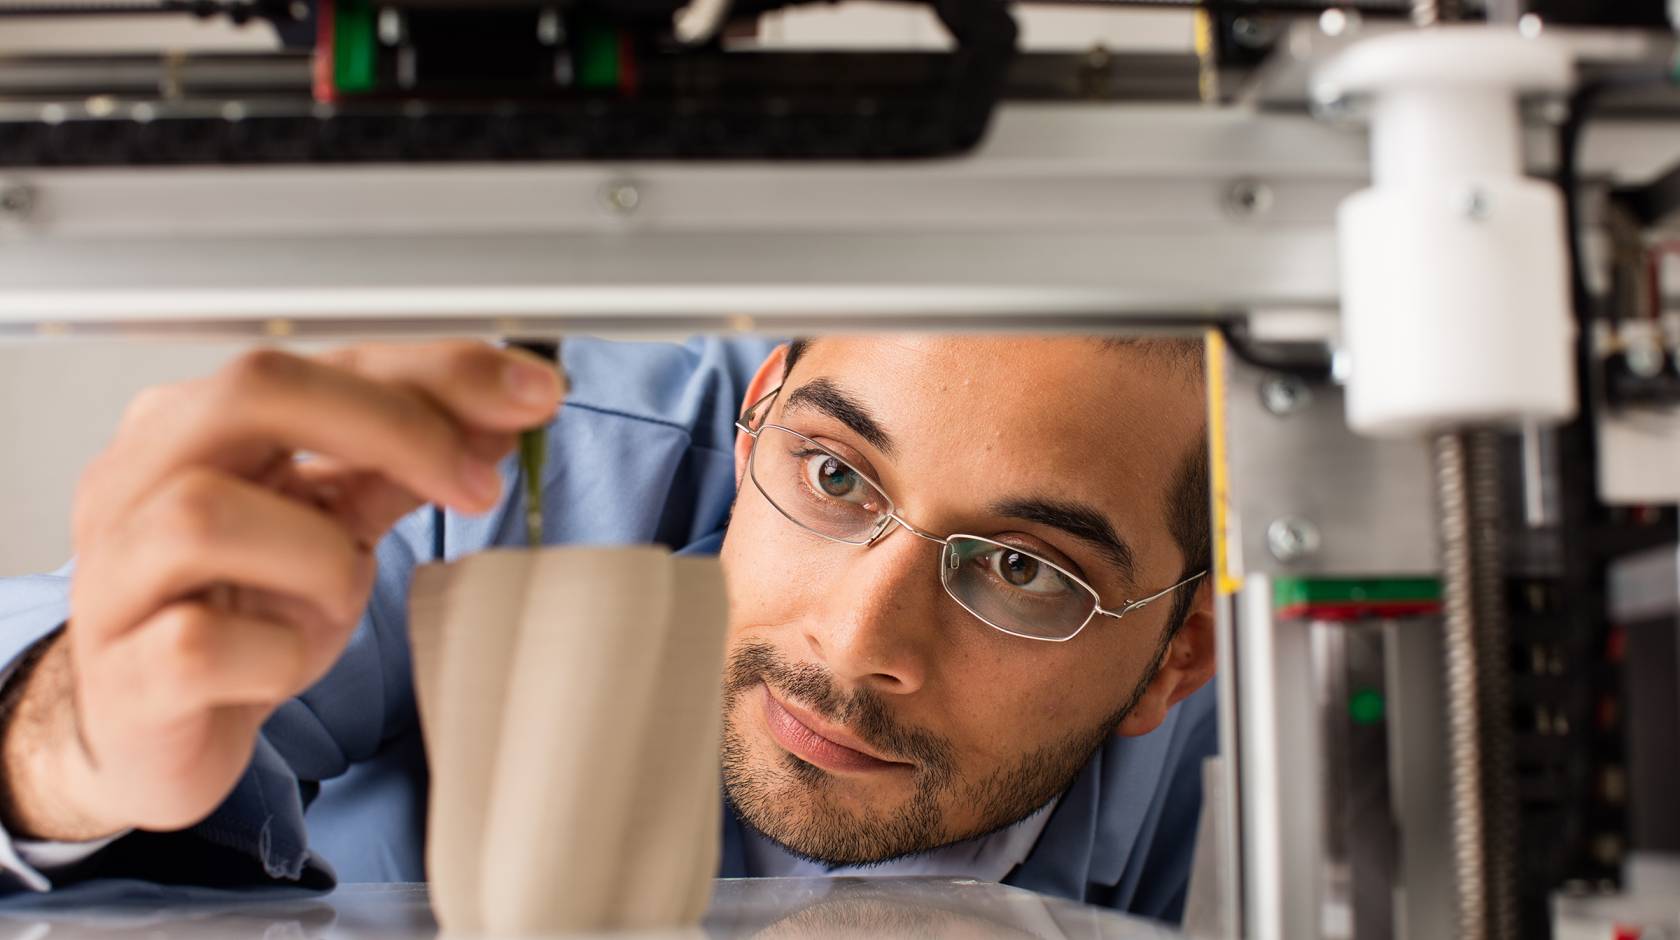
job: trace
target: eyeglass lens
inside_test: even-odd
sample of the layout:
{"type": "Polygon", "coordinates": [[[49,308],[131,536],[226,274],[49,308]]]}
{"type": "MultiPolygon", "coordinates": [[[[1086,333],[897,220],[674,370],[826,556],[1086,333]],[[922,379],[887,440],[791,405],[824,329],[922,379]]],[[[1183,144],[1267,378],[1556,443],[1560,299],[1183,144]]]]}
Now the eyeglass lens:
{"type": "MultiPolygon", "coordinates": [[[[972,536],[954,536],[947,540],[941,558],[941,580],[948,593],[968,611],[995,627],[1014,634],[1039,639],[1064,639],[1076,633],[1090,618],[1097,605],[1097,597],[1057,566],[1017,547],[972,536]]],[[[888,524],[895,507],[886,496],[859,471],[828,449],[788,429],[768,424],[762,428],[754,448],[750,470],[753,481],[770,503],[792,522],[825,537],[850,544],[867,544],[888,524]]]]}

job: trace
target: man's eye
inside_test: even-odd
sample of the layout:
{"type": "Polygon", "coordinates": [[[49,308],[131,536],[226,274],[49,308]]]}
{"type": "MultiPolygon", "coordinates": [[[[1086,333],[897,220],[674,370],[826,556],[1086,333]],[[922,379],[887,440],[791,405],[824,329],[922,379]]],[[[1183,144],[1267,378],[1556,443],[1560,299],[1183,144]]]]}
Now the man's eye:
{"type": "Polygon", "coordinates": [[[1029,593],[1047,595],[1058,594],[1071,589],[1072,585],[1058,570],[1034,557],[1023,552],[1006,549],[999,549],[989,553],[988,565],[994,576],[1010,587],[1029,593]]]}
{"type": "Polygon", "coordinates": [[[830,498],[862,503],[869,499],[870,488],[855,471],[831,455],[817,451],[803,458],[803,467],[807,482],[817,492],[830,498]]]}

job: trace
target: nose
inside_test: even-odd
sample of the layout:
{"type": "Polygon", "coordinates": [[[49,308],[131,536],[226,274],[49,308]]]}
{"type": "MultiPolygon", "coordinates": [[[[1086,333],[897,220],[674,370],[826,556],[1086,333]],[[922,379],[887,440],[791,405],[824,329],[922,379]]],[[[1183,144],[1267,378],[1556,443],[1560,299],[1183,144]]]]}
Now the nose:
{"type": "Polygon", "coordinates": [[[939,559],[939,548],[908,532],[890,531],[868,548],[838,560],[821,608],[804,632],[812,652],[841,680],[887,694],[911,694],[925,686],[939,637],[943,591],[935,567],[939,559]]]}

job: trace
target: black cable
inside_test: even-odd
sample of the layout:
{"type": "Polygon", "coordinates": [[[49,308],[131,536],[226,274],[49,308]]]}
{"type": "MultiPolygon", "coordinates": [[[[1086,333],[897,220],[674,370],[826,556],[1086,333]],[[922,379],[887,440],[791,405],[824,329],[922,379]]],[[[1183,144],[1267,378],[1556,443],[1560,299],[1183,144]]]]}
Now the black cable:
{"type": "Polygon", "coordinates": [[[1680,162],[1676,162],[1656,178],[1646,183],[1617,190],[1613,195],[1617,200],[1642,227],[1651,228],[1660,225],[1668,216],[1680,212],[1680,162]]]}
{"type": "Polygon", "coordinates": [[[1221,321],[1217,327],[1226,345],[1236,358],[1255,368],[1295,376],[1305,381],[1319,383],[1330,381],[1332,374],[1332,363],[1328,351],[1317,351],[1312,344],[1298,343],[1287,344],[1299,351],[1297,355],[1287,355],[1279,348],[1261,347],[1252,339],[1245,324],[1237,321],[1221,321]]]}
{"type": "Polygon", "coordinates": [[[1566,117],[1559,129],[1557,184],[1564,200],[1566,233],[1572,306],[1580,336],[1584,341],[1590,339],[1587,330],[1593,318],[1593,299],[1586,280],[1579,194],[1579,153],[1581,136],[1594,109],[1606,93],[1616,90],[1670,82],[1675,77],[1668,67],[1650,66],[1603,73],[1581,84],[1570,97],[1566,117]]]}
{"type": "Polygon", "coordinates": [[[1320,14],[1332,8],[1365,16],[1410,16],[1412,0],[1359,0],[1347,3],[1327,2],[1323,0],[1015,0],[1022,5],[1049,4],[1118,9],[1122,8],[1183,10],[1188,11],[1204,10],[1211,13],[1247,14],[1292,14],[1313,15],[1320,14]]]}
{"type": "Polygon", "coordinates": [[[80,2],[64,2],[0,6],[0,18],[162,15],[188,15],[203,19],[226,16],[239,24],[256,17],[286,20],[294,19],[287,4],[278,0],[87,0],[80,2]]]}
{"type": "Polygon", "coordinates": [[[54,3],[0,6],[0,17],[43,17],[116,15],[177,14],[181,11],[163,2],[146,2],[142,0],[135,2],[122,2],[118,0],[110,0],[110,2],[54,3]]]}

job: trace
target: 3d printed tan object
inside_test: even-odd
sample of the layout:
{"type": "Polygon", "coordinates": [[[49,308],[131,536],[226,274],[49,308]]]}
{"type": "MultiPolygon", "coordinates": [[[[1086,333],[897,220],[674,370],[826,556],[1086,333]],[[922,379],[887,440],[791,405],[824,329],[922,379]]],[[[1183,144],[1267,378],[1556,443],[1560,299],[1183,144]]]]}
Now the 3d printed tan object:
{"type": "Polygon", "coordinates": [[[721,571],[715,557],[675,557],[664,549],[561,547],[535,551],[496,550],[417,570],[412,587],[410,621],[417,694],[431,774],[427,863],[434,910],[446,932],[505,934],[673,926],[697,923],[707,907],[718,858],[720,690],[727,608],[721,571]]]}

